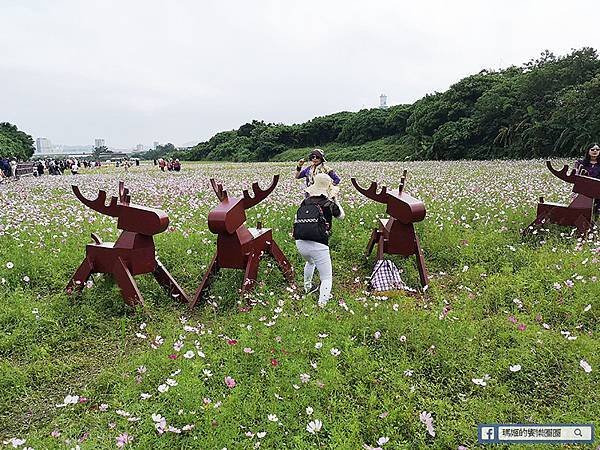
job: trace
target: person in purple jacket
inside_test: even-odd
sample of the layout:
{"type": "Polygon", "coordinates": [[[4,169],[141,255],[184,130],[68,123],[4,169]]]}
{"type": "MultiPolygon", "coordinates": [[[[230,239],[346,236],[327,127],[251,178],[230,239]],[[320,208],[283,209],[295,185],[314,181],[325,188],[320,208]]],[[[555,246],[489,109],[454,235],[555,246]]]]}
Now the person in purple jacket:
{"type": "Polygon", "coordinates": [[[575,164],[575,168],[578,174],[594,178],[600,178],[600,163],[599,159],[600,153],[600,147],[598,144],[594,143],[586,152],[583,159],[578,160],[575,164]]]}
{"type": "Polygon", "coordinates": [[[324,164],[326,161],[324,152],[320,149],[316,148],[310,152],[308,159],[312,164],[303,169],[305,161],[304,159],[299,160],[297,164],[295,177],[296,179],[305,178],[307,187],[313,185],[315,175],[319,173],[324,173],[330,176],[334,186],[337,186],[341,181],[338,175],[328,166],[324,164]]]}
{"type": "MultiPolygon", "coordinates": [[[[584,158],[579,160],[575,164],[575,169],[577,174],[599,179],[600,179],[600,163],[599,159],[600,155],[600,146],[595,142],[586,152],[584,158]]],[[[596,198],[594,201],[594,218],[597,219],[600,211],[600,199],[596,198]]]]}

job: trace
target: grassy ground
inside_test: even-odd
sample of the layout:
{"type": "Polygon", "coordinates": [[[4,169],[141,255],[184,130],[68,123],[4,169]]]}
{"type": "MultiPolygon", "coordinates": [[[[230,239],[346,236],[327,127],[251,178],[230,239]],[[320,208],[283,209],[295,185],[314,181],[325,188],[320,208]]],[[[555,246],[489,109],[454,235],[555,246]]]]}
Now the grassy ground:
{"type": "MultiPolygon", "coordinates": [[[[223,270],[210,291],[210,300],[191,311],[166,295],[150,276],[137,277],[146,304],[134,311],[124,305],[112,280],[98,275],[79,298],[68,298],[63,289],[82,258],[91,231],[108,240],[117,236],[115,222],[82,206],[70,191],[70,183],[77,182],[85,196],[92,197],[102,188],[115,195],[119,178],[125,180],[134,202],[163,208],[170,216],[170,229],[155,238],[160,259],[189,293],[194,293],[213,254],[216,240],[206,226],[207,213],[217,202],[207,180],[216,175],[233,196],[258,179],[264,187],[273,173],[282,173],[281,183],[269,198],[248,212],[250,225],[258,219],[273,228],[275,238],[301,275],[302,263],[289,234],[296,206],[302,198],[301,185],[292,179],[293,164],[187,164],[181,173],[162,173],[146,165],[124,173],[107,167],[73,176],[27,179],[1,185],[0,243],[0,440],[23,439],[32,448],[114,448],[121,441],[126,448],[343,448],[476,448],[477,423],[595,423],[600,416],[598,263],[600,242],[597,232],[582,239],[567,229],[551,228],[523,241],[519,231],[533,220],[536,198],[544,192],[548,201],[568,201],[569,187],[549,174],[541,161],[502,162],[334,163],[341,178],[346,220],[335,223],[331,246],[334,270],[334,298],[323,311],[316,307],[316,297],[305,297],[288,286],[270,259],[263,260],[251,310],[236,292],[243,278],[240,272],[223,270]],[[373,296],[364,289],[374,261],[362,254],[376,218],[385,216],[384,208],[360,196],[349,183],[350,176],[396,185],[403,167],[409,169],[408,192],[426,201],[427,218],[417,226],[432,282],[426,293],[373,296]],[[430,431],[420,418],[421,412],[431,413],[430,431]],[[314,432],[316,419],[323,425],[314,432]]],[[[418,276],[412,259],[394,258],[409,285],[418,287],[418,276]]]]}

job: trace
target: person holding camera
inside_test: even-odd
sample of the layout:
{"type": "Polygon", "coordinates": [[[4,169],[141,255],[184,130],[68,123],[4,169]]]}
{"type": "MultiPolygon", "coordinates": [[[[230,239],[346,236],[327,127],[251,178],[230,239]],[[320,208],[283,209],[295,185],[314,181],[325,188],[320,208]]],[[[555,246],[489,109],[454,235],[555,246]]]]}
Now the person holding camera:
{"type": "Polygon", "coordinates": [[[324,152],[320,149],[316,148],[311,151],[308,158],[311,163],[312,164],[303,169],[305,161],[304,159],[300,159],[297,164],[295,178],[298,179],[305,178],[307,187],[312,185],[317,174],[322,173],[327,174],[331,179],[334,186],[337,186],[341,181],[338,175],[328,166],[324,164],[326,161],[324,152]]]}
{"type": "Polygon", "coordinates": [[[332,218],[342,219],[346,216],[339,202],[339,188],[334,186],[329,174],[319,173],[314,176],[313,184],[306,188],[307,198],[303,200],[296,214],[294,223],[293,234],[298,251],[306,262],[304,269],[304,289],[306,293],[312,292],[312,283],[315,267],[318,271],[321,282],[319,290],[318,307],[325,307],[331,295],[332,283],[332,266],[329,248],[329,238],[332,228],[332,218]]]}

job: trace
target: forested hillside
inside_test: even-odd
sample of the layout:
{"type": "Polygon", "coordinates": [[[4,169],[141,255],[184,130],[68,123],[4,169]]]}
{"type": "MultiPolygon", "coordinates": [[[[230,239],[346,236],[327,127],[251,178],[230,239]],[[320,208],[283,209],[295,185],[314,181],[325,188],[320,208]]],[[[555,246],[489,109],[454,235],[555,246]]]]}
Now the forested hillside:
{"type": "Polygon", "coordinates": [[[600,96],[600,60],[595,49],[585,47],[560,58],[547,51],[520,67],[513,66],[499,71],[485,70],[458,81],[446,91],[426,96],[411,104],[393,106],[387,109],[366,109],[356,112],[342,112],[315,118],[303,124],[271,124],[256,120],[229,131],[219,132],[208,141],[200,143],[185,154],[177,156],[195,160],[254,161],[293,160],[307,153],[304,149],[317,146],[327,149],[329,159],[349,160],[450,159],[530,158],[554,155],[573,156],[590,142],[600,138],[600,113],[597,106],[600,96]]]}

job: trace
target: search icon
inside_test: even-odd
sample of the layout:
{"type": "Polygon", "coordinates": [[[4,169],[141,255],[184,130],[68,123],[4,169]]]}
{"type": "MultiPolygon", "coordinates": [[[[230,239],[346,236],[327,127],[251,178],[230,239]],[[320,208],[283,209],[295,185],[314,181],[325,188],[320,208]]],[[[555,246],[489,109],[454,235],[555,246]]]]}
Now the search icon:
{"type": "Polygon", "coordinates": [[[582,437],[582,430],[580,428],[576,428],[574,431],[574,435],[577,436],[582,437]]]}

